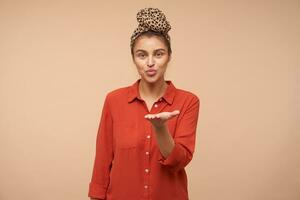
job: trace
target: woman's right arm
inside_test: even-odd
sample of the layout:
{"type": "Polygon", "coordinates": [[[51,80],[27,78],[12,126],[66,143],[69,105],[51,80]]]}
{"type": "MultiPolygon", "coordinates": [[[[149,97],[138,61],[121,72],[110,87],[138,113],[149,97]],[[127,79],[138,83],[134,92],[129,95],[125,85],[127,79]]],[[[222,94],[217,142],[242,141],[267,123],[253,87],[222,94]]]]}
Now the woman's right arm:
{"type": "Polygon", "coordinates": [[[113,158],[114,155],[113,150],[113,138],[112,133],[113,135],[112,129],[113,125],[111,112],[109,102],[109,95],[106,95],[102,110],[101,118],[99,123],[96,141],[96,150],[94,164],[91,181],[89,187],[88,195],[91,199],[98,200],[102,200],[106,199],[106,194],[109,184],[110,171],[113,158]]]}

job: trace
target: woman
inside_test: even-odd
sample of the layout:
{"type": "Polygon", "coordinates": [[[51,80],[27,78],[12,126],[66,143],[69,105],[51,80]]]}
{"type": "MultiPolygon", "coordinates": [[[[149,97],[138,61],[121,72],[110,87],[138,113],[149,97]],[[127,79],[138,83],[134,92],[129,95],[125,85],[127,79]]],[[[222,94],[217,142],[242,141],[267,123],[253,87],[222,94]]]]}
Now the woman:
{"type": "Polygon", "coordinates": [[[171,57],[170,39],[168,32],[171,28],[164,14],[158,8],[143,8],[137,14],[138,26],[131,37],[131,48],[132,58],[140,77],[136,82],[129,86],[116,89],[108,93],[105,99],[98,131],[96,143],[96,153],[93,172],[89,188],[88,196],[92,199],[121,200],[138,200],[142,199],[161,200],[188,200],[187,177],[184,167],[191,161],[195,146],[195,140],[199,109],[199,98],[191,92],[176,88],[172,82],[163,78],[171,57]]]}

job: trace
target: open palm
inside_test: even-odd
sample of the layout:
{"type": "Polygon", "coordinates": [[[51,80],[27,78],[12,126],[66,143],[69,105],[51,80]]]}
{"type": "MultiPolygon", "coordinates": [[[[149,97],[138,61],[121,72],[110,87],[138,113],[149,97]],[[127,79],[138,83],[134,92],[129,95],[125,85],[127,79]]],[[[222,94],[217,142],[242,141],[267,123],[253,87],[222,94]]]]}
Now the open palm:
{"type": "Polygon", "coordinates": [[[160,127],[164,125],[166,121],[174,117],[180,113],[180,111],[179,110],[175,110],[172,112],[163,112],[155,114],[149,114],[145,115],[145,118],[151,122],[155,127],[160,127]]]}

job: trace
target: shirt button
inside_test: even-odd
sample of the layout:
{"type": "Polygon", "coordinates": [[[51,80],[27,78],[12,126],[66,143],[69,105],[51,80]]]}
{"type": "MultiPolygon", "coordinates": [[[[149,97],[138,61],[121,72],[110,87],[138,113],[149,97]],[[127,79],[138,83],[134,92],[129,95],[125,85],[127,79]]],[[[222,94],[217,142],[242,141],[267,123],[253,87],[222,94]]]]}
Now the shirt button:
{"type": "Polygon", "coordinates": [[[148,185],[144,185],[144,188],[147,189],[148,187],[148,185]]]}
{"type": "Polygon", "coordinates": [[[149,155],[149,152],[147,151],[144,153],[147,155],[149,155]]]}
{"type": "Polygon", "coordinates": [[[147,139],[150,139],[150,135],[147,135],[147,139]]]}
{"type": "Polygon", "coordinates": [[[148,173],[149,171],[149,169],[145,169],[145,172],[148,173]]]}
{"type": "Polygon", "coordinates": [[[154,107],[158,107],[157,103],[156,105],[155,103],[154,107]]]}

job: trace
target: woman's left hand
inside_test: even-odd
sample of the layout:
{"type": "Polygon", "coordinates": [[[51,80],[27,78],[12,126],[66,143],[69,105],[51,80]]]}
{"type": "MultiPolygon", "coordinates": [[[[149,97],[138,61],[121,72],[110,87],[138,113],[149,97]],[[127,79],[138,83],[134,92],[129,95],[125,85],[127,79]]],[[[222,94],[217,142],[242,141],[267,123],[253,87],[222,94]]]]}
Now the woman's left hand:
{"type": "Polygon", "coordinates": [[[155,128],[159,128],[164,126],[166,121],[174,117],[180,113],[180,111],[179,110],[175,110],[172,112],[163,112],[155,114],[149,114],[145,115],[145,118],[150,121],[155,128]]]}

